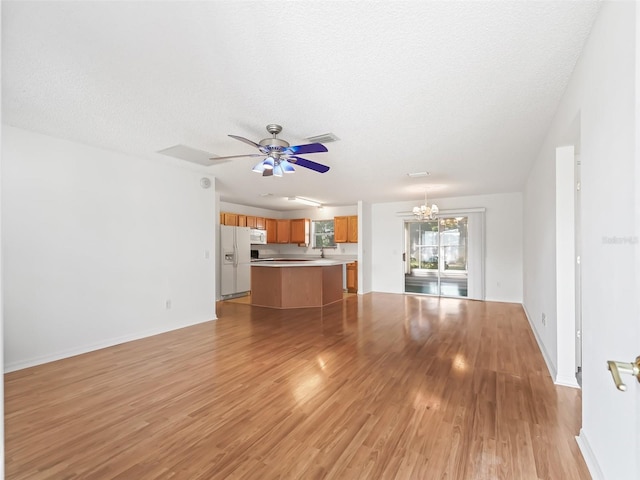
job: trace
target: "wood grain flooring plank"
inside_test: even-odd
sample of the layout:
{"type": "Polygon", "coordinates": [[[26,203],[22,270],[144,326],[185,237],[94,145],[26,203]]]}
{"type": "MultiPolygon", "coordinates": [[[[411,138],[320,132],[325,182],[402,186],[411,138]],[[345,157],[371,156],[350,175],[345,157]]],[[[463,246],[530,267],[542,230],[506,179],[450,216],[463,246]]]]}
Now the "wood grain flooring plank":
{"type": "Polygon", "coordinates": [[[589,475],[574,438],[580,430],[581,391],[553,385],[521,305],[419,296],[374,293],[349,297],[323,308],[280,310],[222,301],[218,306],[219,319],[5,375],[5,472],[8,480],[109,479],[247,480],[306,479],[588,480],[589,475]]]}

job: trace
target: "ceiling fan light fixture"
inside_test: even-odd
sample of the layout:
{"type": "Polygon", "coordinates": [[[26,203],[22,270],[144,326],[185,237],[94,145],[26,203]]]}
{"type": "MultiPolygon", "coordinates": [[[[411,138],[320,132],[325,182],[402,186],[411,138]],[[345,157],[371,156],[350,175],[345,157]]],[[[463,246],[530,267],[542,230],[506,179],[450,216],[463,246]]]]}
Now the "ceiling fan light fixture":
{"type": "Polygon", "coordinates": [[[252,171],[257,173],[261,173],[264,172],[265,169],[264,162],[260,162],[253,167],[252,171]]]}
{"type": "Polygon", "coordinates": [[[284,173],[294,173],[295,169],[292,164],[285,159],[280,161],[280,166],[284,173]]]}
{"type": "Polygon", "coordinates": [[[283,175],[283,170],[281,166],[281,164],[276,164],[273,168],[273,175],[278,177],[282,177],[283,175]]]}
{"type": "Polygon", "coordinates": [[[235,135],[228,135],[232,138],[257,148],[260,153],[253,153],[242,155],[218,156],[208,159],[207,164],[211,161],[219,161],[233,158],[248,157],[256,157],[267,156],[262,162],[262,166],[255,166],[253,169],[254,172],[260,173],[264,176],[281,176],[285,173],[292,173],[296,171],[292,164],[320,173],[326,173],[331,167],[297,156],[301,154],[320,153],[328,151],[325,145],[316,142],[302,145],[290,145],[287,141],[277,138],[277,134],[281,132],[282,126],[275,124],[269,124],[266,129],[273,137],[263,139],[258,143],[241,136],[235,135]],[[275,175],[273,174],[274,167],[280,166],[275,175]]]}
{"type": "Polygon", "coordinates": [[[274,167],[274,161],[273,157],[268,156],[263,162],[263,165],[265,169],[273,169],[274,167]]]}

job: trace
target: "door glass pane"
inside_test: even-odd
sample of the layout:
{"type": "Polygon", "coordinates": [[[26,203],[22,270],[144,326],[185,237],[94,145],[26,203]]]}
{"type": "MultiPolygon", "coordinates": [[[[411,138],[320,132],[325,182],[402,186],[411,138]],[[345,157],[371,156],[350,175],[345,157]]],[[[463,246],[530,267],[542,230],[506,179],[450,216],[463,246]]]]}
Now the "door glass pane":
{"type": "Polygon", "coordinates": [[[431,221],[409,222],[405,225],[406,245],[408,256],[405,268],[405,292],[447,296],[457,296],[466,297],[468,290],[467,254],[468,250],[467,217],[447,217],[431,221]]]}
{"type": "Polygon", "coordinates": [[[408,236],[408,257],[409,267],[406,272],[405,277],[405,292],[422,293],[437,295],[439,290],[438,282],[439,252],[438,220],[433,221],[419,222],[413,222],[409,223],[405,231],[408,236]]]}
{"type": "Polygon", "coordinates": [[[447,296],[459,296],[466,297],[468,294],[467,245],[468,236],[467,231],[468,217],[449,217],[440,219],[440,256],[442,260],[440,267],[440,294],[447,296]]]}

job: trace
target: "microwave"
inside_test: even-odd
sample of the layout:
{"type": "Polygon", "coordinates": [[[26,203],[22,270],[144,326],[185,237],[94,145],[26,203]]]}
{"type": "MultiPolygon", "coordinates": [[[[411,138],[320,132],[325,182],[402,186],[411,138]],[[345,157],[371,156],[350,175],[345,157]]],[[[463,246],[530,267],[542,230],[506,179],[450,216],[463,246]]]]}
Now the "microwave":
{"type": "Polygon", "coordinates": [[[250,243],[253,244],[267,244],[267,239],[266,230],[255,229],[251,229],[250,232],[250,243]]]}

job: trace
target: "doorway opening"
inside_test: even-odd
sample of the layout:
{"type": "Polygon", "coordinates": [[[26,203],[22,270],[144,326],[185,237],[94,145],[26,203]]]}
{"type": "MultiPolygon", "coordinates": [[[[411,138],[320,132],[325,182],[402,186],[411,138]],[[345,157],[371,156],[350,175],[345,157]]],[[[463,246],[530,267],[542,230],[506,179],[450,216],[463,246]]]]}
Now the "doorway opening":
{"type": "Polygon", "coordinates": [[[468,297],[468,216],[463,216],[439,217],[433,220],[415,221],[408,221],[404,223],[405,237],[405,293],[414,293],[452,297],[468,297]]]}

